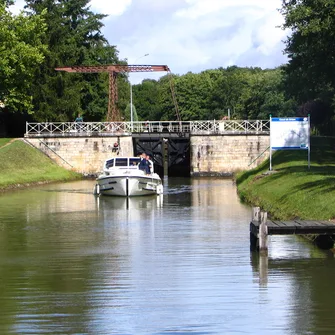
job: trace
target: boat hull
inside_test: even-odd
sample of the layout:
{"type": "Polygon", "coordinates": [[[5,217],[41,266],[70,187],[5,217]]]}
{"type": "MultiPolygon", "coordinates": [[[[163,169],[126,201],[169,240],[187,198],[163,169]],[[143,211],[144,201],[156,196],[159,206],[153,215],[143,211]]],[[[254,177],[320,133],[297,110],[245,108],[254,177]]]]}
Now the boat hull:
{"type": "Polygon", "coordinates": [[[162,187],[162,183],[160,178],[156,178],[149,176],[102,176],[97,179],[97,193],[99,194],[113,196],[140,196],[147,195],[160,194],[162,187]]]}

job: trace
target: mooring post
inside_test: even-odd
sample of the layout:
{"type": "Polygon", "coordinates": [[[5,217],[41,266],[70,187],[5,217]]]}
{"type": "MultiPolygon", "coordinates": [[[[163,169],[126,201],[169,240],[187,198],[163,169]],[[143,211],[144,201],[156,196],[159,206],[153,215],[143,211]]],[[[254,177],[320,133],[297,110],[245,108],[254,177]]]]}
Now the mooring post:
{"type": "Polygon", "coordinates": [[[252,212],[252,219],[250,225],[250,250],[252,251],[256,251],[258,247],[258,237],[255,231],[254,227],[254,223],[258,223],[256,224],[259,225],[260,219],[260,207],[253,207],[252,212]]]}
{"type": "Polygon", "coordinates": [[[260,207],[253,207],[252,220],[253,221],[259,222],[260,220],[260,207]]]}
{"type": "Polygon", "coordinates": [[[259,251],[263,253],[267,253],[268,249],[268,237],[267,218],[267,212],[261,212],[260,215],[259,237],[259,251]]]}

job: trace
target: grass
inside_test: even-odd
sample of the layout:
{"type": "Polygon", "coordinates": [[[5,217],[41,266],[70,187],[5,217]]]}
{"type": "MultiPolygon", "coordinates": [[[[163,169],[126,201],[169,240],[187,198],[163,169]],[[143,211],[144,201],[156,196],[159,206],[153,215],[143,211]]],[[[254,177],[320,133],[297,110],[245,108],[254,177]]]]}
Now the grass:
{"type": "Polygon", "coordinates": [[[8,143],[13,139],[10,138],[0,138],[0,148],[8,143]]]}
{"type": "Polygon", "coordinates": [[[236,180],[240,197],[244,201],[257,206],[270,213],[271,217],[277,219],[289,219],[298,218],[303,219],[326,220],[335,219],[335,138],[313,137],[311,140],[311,168],[308,170],[306,151],[277,151],[273,156],[273,172],[269,172],[269,162],[268,160],[254,170],[243,172],[238,175],[236,180]]]}
{"type": "MultiPolygon", "coordinates": [[[[8,145],[0,147],[0,190],[10,188],[17,187],[26,184],[43,182],[64,181],[78,179],[82,176],[77,173],[67,170],[59,166],[42,153],[19,140],[17,140],[8,145]]],[[[8,143],[10,139],[6,142],[3,138],[0,143],[8,143]]]]}

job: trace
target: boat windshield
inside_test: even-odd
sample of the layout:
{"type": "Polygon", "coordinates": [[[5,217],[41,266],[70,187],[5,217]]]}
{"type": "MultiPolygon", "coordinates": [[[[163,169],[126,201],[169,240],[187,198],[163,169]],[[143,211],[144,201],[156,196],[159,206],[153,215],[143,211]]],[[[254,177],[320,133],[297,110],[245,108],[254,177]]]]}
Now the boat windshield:
{"type": "Polygon", "coordinates": [[[107,169],[114,166],[114,159],[109,159],[111,160],[106,161],[106,167],[107,169]]]}
{"type": "Polygon", "coordinates": [[[115,166],[122,167],[127,167],[128,165],[128,159],[126,158],[116,158],[115,161],[115,166]]]}
{"type": "Polygon", "coordinates": [[[129,161],[129,166],[134,166],[138,167],[137,166],[140,162],[140,158],[130,158],[129,161]]]}
{"type": "Polygon", "coordinates": [[[112,158],[114,159],[107,160],[105,164],[105,168],[107,169],[115,167],[133,167],[137,168],[139,163],[140,163],[140,158],[112,158]]]}

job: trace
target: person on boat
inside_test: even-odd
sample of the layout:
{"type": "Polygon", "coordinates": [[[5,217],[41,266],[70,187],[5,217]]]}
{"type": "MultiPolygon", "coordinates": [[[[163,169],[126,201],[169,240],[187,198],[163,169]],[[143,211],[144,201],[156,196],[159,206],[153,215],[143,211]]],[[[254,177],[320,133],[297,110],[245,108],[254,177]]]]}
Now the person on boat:
{"type": "Polygon", "coordinates": [[[148,163],[146,159],[146,154],[144,153],[141,154],[141,159],[139,165],[139,169],[143,171],[147,174],[148,168],[148,163]]]}
{"type": "Polygon", "coordinates": [[[153,174],[154,172],[154,166],[153,161],[152,161],[150,156],[148,155],[146,155],[146,160],[147,160],[149,164],[148,163],[150,174],[153,174]]]}

